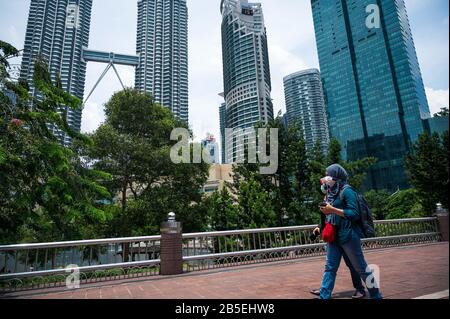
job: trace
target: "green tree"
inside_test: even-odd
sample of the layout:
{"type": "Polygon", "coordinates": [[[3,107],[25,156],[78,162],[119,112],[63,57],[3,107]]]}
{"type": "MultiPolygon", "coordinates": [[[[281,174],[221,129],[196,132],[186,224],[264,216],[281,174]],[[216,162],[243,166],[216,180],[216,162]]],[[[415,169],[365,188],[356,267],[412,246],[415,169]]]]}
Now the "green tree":
{"type": "Polygon", "coordinates": [[[407,189],[409,190],[400,191],[390,197],[386,206],[386,219],[393,219],[412,218],[425,217],[426,215],[422,205],[418,199],[418,192],[414,189],[407,189]]]}
{"type": "Polygon", "coordinates": [[[150,95],[131,89],[125,89],[113,95],[105,105],[106,121],[92,134],[93,147],[89,149],[88,153],[96,168],[103,170],[112,175],[112,179],[106,184],[111,193],[115,194],[120,208],[111,208],[114,213],[114,220],[109,231],[109,236],[120,236],[143,235],[159,232],[160,223],[167,219],[167,213],[174,211],[177,215],[177,220],[183,222],[184,231],[202,231],[206,225],[206,216],[202,216],[199,212],[198,206],[201,201],[201,195],[200,190],[206,181],[209,167],[207,164],[172,163],[170,156],[170,149],[177,142],[169,140],[173,128],[187,128],[186,124],[176,119],[168,109],[156,103],[150,95]]]}
{"type": "Polygon", "coordinates": [[[443,108],[441,108],[440,112],[437,113],[433,116],[438,117],[448,117],[449,115],[449,108],[447,107],[443,108]]]}
{"type": "Polygon", "coordinates": [[[336,138],[331,138],[329,146],[327,156],[327,164],[328,166],[334,164],[341,164],[343,163],[342,156],[341,157],[342,148],[339,142],[336,138]]]}
{"type": "Polygon", "coordinates": [[[391,194],[385,190],[371,190],[363,194],[368,203],[372,213],[374,217],[378,220],[384,220],[388,212],[387,207],[391,194]]]}
{"type": "Polygon", "coordinates": [[[249,179],[240,184],[238,201],[241,212],[239,218],[239,223],[238,228],[242,229],[251,228],[260,228],[273,227],[277,225],[277,215],[274,209],[274,202],[269,191],[268,193],[252,175],[249,179]]]}
{"type": "Polygon", "coordinates": [[[412,150],[406,158],[405,162],[408,176],[411,184],[417,191],[417,195],[427,215],[433,214],[438,202],[442,203],[445,208],[448,208],[449,175],[448,166],[448,131],[441,137],[436,133],[432,135],[425,133],[420,136],[417,142],[413,145],[412,150]]]}
{"type": "Polygon", "coordinates": [[[101,201],[110,198],[110,193],[99,183],[109,178],[108,174],[90,168],[80,155],[77,148],[65,148],[60,144],[48,127],[55,126],[73,138],[76,144],[83,145],[90,143],[89,139],[72,131],[66,121],[65,114],[60,115],[58,111],[65,108],[81,108],[81,101],[64,91],[59,80],[52,83],[45,60],[39,58],[35,61],[34,72],[34,86],[41,96],[40,100],[29,96],[27,85],[23,82],[12,83],[4,72],[7,68],[7,56],[14,55],[18,51],[0,41],[2,52],[0,59],[2,74],[2,85],[8,90],[16,95],[16,102],[12,101],[0,90],[0,204],[0,242],[4,243],[83,239],[97,236],[110,217],[103,211],[101,201]],[[33,103],[33,108],[28,107],[33,103]]]}
{"type": "Polygon", "coordinates": [[[226,186],[221,191],[217,191],[209,196],[205,196],[203,203],[206,212],[208,217],[208,221],[209,229],[213,231],[217,231],[234,230],[239,228],[239,222],[240,208],[237,203],[237,202],[231,195],[226,186]]]}
{"type": "MultiPolygon", "coordinates": [[[[278,168],[276,173],[267,175],[260,174],[260,164],[248,163],[233,165],[233,182],[231,186],[232,191],[239,197],[240,196],[241,184],[253,179],[263,188],[272,201],[272,206],[276,214],[277,226],[283,226],[289,224],[298,224],[309,223],[314,220],[314,216],[308,208],[310,190],[309,189],[308,160],[306,152],[305,142],[301,130],[301,126],[296,123],[292,124],[287,127],[284,126],[281,117],[278,117],[263,127],[268,129],[273,128],[278,129],[278,168]]],[[[256,129],[264,126],[257,125],[256,129]]]]}

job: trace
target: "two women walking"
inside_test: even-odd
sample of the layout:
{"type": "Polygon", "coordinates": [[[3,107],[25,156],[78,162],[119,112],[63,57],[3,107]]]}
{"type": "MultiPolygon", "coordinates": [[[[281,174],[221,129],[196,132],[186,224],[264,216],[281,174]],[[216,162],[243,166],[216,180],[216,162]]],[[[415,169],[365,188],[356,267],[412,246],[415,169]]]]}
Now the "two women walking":
{"type": "Polygon", "coordinates": [[[374,277],[365,260],[361,245],[361,238],[364,238],[364,234],[358,221],[360,220],[360,212],[357,192],[348,185],[348,175],[345,169],[337,163],[327,168],[326,173],[326,177],[322,179],[323,189],[326,194],[326,200],[320,207],[321,212],[325,217],[325,226],[322,232],[322,237],[327,240],[326,253],[326,264],[322,284],[320,291],[320,299],[330,299],[334,288],[337,272],[343,256],[352,273],[352,280],[354,285],[357,290],[355,294],[364,294],[359,284],[361,280],[365,283],[371,298],[376,299],[383,299],[378,287],[378,283],[374,281],[374,277]]]}

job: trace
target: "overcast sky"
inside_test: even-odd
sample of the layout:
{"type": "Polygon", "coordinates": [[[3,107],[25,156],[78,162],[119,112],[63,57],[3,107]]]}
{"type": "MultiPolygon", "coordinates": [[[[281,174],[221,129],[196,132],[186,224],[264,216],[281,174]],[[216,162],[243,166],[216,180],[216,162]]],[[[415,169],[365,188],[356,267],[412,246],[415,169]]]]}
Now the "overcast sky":
{"type": "MultiPolygon", "coordinates": [[[[219,137],[219,105],[223,100],[217,94],[223,91],[222,69],[219,0],[188,0],[189,16],[189,110],[190,124],[197,140],[202,139],[208,131],[219,137]]],[[[282,78],[287,75],[305,68],[318,67],[318,61],[311,10],[310,0],[261,0],[268,34],[269,55],[272,79],[275,115],[280,109],[285,112],[282,78]]],[[[405,0],[431,110],[434,114],[440,107],[449,105],[449,35],[448,0],[405,0]]],[[[135,54],[137,13],[137,0],[94,0],[93,6],[89,47],[92,49],[135,54]]],[[[23,48],[30,0],[0,0],[0,39],[11,43],[18,48],[23,48]]],[[[95,130],[104,118],[103,105],[114,92],[122,88],[111,69],[89,100],[83,112],[82,129],[86,133],[95,130]]],[[[106,65],[89,63],[87,69],[85,97],[92,88],[106,65]]],[[[126,86],[134,86],[134,68],[118,66],[119,72],[126,86]]]]}

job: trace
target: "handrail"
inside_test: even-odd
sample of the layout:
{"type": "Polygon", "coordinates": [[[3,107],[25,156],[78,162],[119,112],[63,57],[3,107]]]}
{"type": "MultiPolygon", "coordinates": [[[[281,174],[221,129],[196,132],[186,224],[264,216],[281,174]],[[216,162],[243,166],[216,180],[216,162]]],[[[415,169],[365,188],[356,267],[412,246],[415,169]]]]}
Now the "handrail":
{"type": "Polygon", "coordinates": [[[82,246],[107,244],[120,243],[125,243],[140,242],[160,240],[162,236],[157,235],[155,236],[131,237],[116,238],[98,239],[89,240],[69,241],[52,242],[42,243],[32,243],[28,244],[26,243],[22,244],[4,245],[0,245],[0,251],[4,251],[22,249],[52,248],[69,247],[75,247],[82,246]]]}
{"type": "MultiPolygon", "coordinates": [[[[42,243],[29,243],[6,245],[0,245],[0,251],[5,251],[21,249],[53,248],[68,247],[73,247],[89,245],[95,245],[119,243],[127,243],[161,240],[161,235],[155,235],[153,236],[130,237],[97,239],[88,240],[68,241],[50,242],[42,243]]],[[[199,237],[208,237],[234,235],[257,233],[261,233],[285,231],[306,230],[317,227],[317,225],[305,225],[301,226],[294,226],[270,228],[248,229],[241,230],[219,231],[208,232],[186,233],[182,235],[183,239],[187,239],[199,237]]],[[[425,218],[397,219],[393,220],[386,220],[374,221],[375,224],[392,224],[397,223],[431,221],[436,220],[436,217],[427,217],[425,218]]]]}

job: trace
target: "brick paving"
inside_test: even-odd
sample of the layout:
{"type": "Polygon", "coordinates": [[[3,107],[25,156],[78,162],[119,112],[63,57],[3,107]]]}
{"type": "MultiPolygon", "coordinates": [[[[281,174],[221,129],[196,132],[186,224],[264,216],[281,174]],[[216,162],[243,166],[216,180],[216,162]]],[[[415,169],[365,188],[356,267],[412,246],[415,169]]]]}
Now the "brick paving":
{"type": "MultiPolygon", "coordinates": [[[[84,286],[76,290],[44,291],[30,291],[5,296],[10,298],[61,299],[196,299],[310,299],[315,297],[309,294],[310,288],[319,288],[323,273],[325,258],[321,257],[237,267],[211,271],[196,272],[173,277],[165,277],[161,276],[118,282],[108,282],[95,286],[84,286]]],[[[443,291],[449,289],[449,242],[419,246],[412,246],[370,251],[366,252],[366,258],[369,264],[377,264],[380,268],[381,291],[386,299],[405,299],[414,298],[443,291]]],[[[334,298],[349,298],[353,290],[349,273],[343,261],[336,282],[334,298]]]]}

